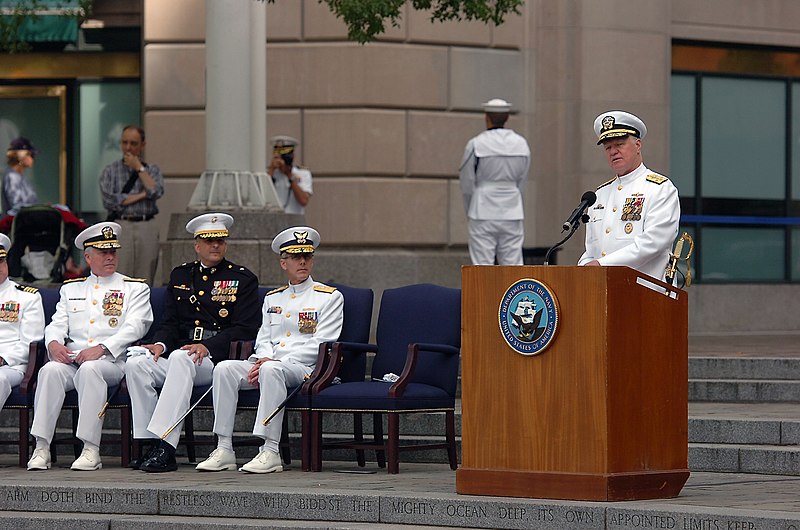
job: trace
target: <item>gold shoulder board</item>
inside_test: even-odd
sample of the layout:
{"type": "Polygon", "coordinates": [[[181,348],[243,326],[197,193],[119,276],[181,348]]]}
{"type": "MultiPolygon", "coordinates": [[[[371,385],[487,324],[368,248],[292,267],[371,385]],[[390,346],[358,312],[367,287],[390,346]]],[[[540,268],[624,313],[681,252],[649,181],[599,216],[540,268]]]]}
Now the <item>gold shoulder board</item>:
{"type": "Polygon", "coordinates": [[[79,278],[67,279],[62,282],[64,284],[80,282],[87,280],[87,277],[81,277],[79,278]]]}
{"type": "Polygon", "coordinates": [[[617,179],[615,178],[613,179],[611,179],[597,187],[596,190],[598,190],[612,183],[617,179]]]}
{"type": "Polygon", "coordinates": [[[267,295],[269,295],[281,292],[287,289],[288,287],[288,285],[282,287],[274,289],[274,290],[267,292],[267,295]]]}
{"type": "Polygon", "coordinates": [[[16,288],[21,291],[36,294],[39,290],[39,289],[35,287],[30,286],[16,285],[16,288]]]}
{"type": "Polygon", "coordinates": [[[648,174],[646,178],[647,181],[652,182],[659,185],[668,180],[668,178],[664,176],[656,174],[648,174]]]}
{"type": "Polygon", "coordinates": [[[325,285],[314,285],[313,289],[318,292],[322,292],[330,294],[336,291],[336,288],[325,285]]]}
{"type": "Polygon", "coordinates": [[[143,278],[125,278],[124,281],[129,282],[133,282],[146,283],[147,280],[143,278]]]}

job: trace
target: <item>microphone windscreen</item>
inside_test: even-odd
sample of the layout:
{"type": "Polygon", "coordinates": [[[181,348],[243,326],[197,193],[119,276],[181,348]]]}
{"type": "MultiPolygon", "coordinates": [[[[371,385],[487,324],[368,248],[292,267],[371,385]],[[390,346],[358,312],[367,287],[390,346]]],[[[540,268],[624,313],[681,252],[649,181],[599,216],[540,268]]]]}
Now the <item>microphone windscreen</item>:
{"type": "Polygon", "coordinates": [[[596,195],[594,192],[590,191],[586,191],[582,196],[581,198],[581,202],[587,202],[588,206],[592,206],[596,201],[596,195]]]}

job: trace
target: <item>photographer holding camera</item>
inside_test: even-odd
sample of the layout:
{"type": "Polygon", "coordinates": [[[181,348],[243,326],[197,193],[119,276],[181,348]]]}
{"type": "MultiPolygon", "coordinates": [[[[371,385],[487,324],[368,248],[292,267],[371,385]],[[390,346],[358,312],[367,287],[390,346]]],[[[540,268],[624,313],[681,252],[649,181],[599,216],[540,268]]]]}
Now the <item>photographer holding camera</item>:
{"type": "Polygon", "coordinates": [[[278,197],[281,202],[286,213],[297,214],[304,214],[304,208],[308,203],[313,192],[311,171],[294,165],[294,151],[299,142],[290,136],[276,136],[271,139],[273,147],[273,154],[267,172],[271,177],[278,197]]]}

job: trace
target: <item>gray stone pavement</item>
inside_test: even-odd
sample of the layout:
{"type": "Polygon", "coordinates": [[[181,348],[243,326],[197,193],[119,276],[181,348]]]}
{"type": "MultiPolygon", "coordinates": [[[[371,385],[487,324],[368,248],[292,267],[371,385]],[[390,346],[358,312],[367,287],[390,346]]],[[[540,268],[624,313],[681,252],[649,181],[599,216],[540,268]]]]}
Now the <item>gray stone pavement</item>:
{"type": "MultiPolygon", "coordinates": [[[[355,523],[403,524],[479,528],[608,528],[615,527],[672,528],[705,530],[734,528],[740,530],[800,528],[800,477],[746,474],[693,472],[679,497],[673,499],[603,503],[457,495],[455,490],[456,474],[443,464],[401,464],[401,474],[392,476],[368,463],[371,474],[342,473],[358,468],[345,462],[326,462],[322,473],[305,473],[294,466],[279,474],[251,475],[235,472],[199,473],[186,463],[175,473],[156,475],[120,468],[116,459],[104,458],[105,468],[96,472],[75,472],[68,469],[69,459],[46,472],[28,472],[15,467],[12,455],[0,457],[0,528],[4,517],[26,512],[57,514],[139,514],[147,520],[159,521],[169,517],[191,517],[194,522],[211,524],[215,516],[259,520],[324,520],[355,523]]],[[[351,524],[339,526],[331,523],[330,528],[360,526],[351,524]]]]}

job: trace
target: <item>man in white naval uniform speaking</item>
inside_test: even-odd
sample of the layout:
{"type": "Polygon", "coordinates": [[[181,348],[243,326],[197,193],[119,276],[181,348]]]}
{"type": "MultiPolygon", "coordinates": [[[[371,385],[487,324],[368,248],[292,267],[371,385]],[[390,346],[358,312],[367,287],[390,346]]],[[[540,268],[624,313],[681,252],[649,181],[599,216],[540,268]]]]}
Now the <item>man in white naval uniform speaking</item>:
{"type": "Polygon", "coordinates": [[[42,340],[44,331],[44,314],[41,296],[36,288],[19,285],[8,278],[7,253],[11,246],[11,240],[4,234],[0,233],[0,411],[14,388],[22,382],[28,363],[29,346],[31,342],[42,340]]]}
{"type": "Polygon", "coordinates": [[[594,129],[609,164],[616,176],[597,188],[595,205],[588,210],[590,220],[586,225],[585,251],[577,265],[596,266],[628,266],[658,279],[664,279],[672,244],[678,233],[680,214],[678,191],[668,178],[652,171],[644,165],[641,151],[642,141],[648,132],[643,120],[625,111],[608,111],[598,116],[594,123],[594,129]]]}
{"type": "Polygon", "coordinates": [[[468,219],[469,235],[469,251],[472,265],[492,265],[496,262],[501,265],[523,265],[522,247],[524,238],[524,224],[523,195],[527,179],[530,162],[530,149],[525,139],[514,131],[504,127],[512,104],[500,99],[493,99],[483,104],[486,129],[467,143],[460,167],[460,182],[468,219]]]}
{"type": "Polygon", "coordinates": [[[287,388],[299,386],[314,369],[320,344],[338,339],[343,323],[343,295],[334,288],[312,280],[314,251],[321,241],[318,232],[310,227],[293,227],[279,233],[272,242],[272,250],[280,256],[280,266],[288,275],[288,284],[266,294],[262,310],[263,320],[256,339],[254,353],[247,361],[227,360],[217,364],[213,378],[213,395],[215,418],[214,431],[218,438],[218,446],[206,460],[197,465],[199,471],[219,471],[236,469],[236,459],[232,444],[232,436],[239,389],[260,388],[260,399],[253,434],[265,440],[257,456],[239,469],[251,473],[266,473],[282,471],[279,449],[283,416],[283,409],[264,427],[262,421],[272,413],[287,396],[287,388]]]}
{"type": "Polygon", "coordinates": [[[34,401],[34,418],[31,433],[36,439],[36,448],[28,464],[28,470],[50,469],[51,463],[49,447],[66,392],[77,388],[79,407],[77,436],[84,444],[82,453],[70,468],[74,470],[96,470],[102,467],[99,450],[103,420],[98,415],[106,400],[108,386],[119,384],[124,374],[127,348],[145,335],[153,320],[148,286],[143,279],[132,279],[117,272],[120,225],[112,222],[102,222],[87,228],[76,237],[75,246],[84,249],[84,257],[91,271],[90,276],[65,281],[60,290],[60,298],[50,324],[45,329],[45,342],[50,360],[40,369],[34,401]]]}

